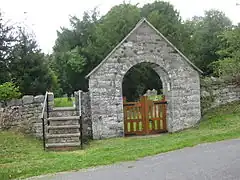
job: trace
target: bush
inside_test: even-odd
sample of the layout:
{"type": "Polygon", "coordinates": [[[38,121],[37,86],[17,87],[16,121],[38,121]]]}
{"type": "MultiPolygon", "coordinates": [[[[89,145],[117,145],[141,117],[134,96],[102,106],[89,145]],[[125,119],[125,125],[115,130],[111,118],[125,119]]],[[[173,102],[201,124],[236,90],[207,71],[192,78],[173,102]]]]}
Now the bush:
{"type": "Polygon", "coordinates": [[[225,80],[229,81],[230,82],[235,83],[239,85],[240,85],[240,58],[225,58],[225,59],[217,61],[214,65],[215,65],[215,74],[216,74],[225,80]]]}
{"type": "Polygon", "coordinates": [[[22,95],[21,94],[19,91],[19,87],[17,87],[13,84],[15,83],[9,82],[7,82],[1,85],[0,86],[0,101],[4,101],[18,98],[22,95]]]}

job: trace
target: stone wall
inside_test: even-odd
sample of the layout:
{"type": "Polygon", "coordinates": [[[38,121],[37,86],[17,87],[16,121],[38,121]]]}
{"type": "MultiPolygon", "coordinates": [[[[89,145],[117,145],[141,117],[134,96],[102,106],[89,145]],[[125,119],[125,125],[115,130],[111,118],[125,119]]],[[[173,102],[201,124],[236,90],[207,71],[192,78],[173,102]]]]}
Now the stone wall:
{"type": "MultiPolygon", "coordinates": [[[[91,112],[90,95],[90,93],[88,92],[81,92],[81,110],[82,114],[83,128],[83,135],[84,141],[87,141],[88,139],[92,139],[92,127],[91,112]]],[[[75,92],[75,105],[78,110],[79,102],[78,104],[79,99],[78,94],[79,96],[78,92],[75,92]]]]}
{"type": "Polygon", "coordinates": [[[211,77],[213,78],[206,78],[201,81],[201,99],[202,111],[203,113],[209,109],[225,104],[231,102],[236,101],[240,101],[240,87],[233,84],[229,84],[228,82],[224,82],[223,80],[215,78],[211,77]]]}
{"type": "Polygon", "coordinates": [[[33,97],[34,96],[23,96],[23,98],[22,99],[12,100],[4,103],[0,103],[0,129],[2,130],[13,129],[22,132],[30,134],[32,134],[37,137],[41,137],[42,135],[42,127],[41,122],[40,115],[42,111],[42,105],[44,100],[44,96],[42,95],[41,95],[33,97]]]}

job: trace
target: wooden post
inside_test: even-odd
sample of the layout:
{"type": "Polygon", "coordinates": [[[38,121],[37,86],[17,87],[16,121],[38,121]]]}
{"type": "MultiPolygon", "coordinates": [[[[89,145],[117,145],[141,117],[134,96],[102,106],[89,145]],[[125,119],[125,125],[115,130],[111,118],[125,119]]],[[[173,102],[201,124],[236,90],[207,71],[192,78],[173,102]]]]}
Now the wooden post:
{"type": "MultiPolygon", "coordinates": [[[[167,127],[166,120],[166,116],[167,108],[167,104],[163,104],[163,128],[165,132],[167,129],[167,128],[166,125],[167,127]]],[[[163,98],[163,102],[166,102],[166,99],[164,95],[163,98]]]]}

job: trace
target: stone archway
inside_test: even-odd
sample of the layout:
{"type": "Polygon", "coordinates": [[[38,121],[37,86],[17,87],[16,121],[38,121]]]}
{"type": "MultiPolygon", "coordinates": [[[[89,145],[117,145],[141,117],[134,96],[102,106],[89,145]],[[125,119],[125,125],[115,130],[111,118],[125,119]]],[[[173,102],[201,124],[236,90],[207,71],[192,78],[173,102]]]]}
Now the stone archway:
{"type": "MultiPolygon", "coordinates": [[[[130,66],[124,66],[122,70],[121,77],[121,82],[122,84],[125,75],[131,68],[139,64],[148,64],[158,75],[162,83],[163,93],[165,95],[167,102],[168,100],[167,113],[167,130],[170,130],[171,132],[171,127],[168,125],[171,125],[172,120],[172,116],[171,112],[174,112],[172,111],[171,100],[171,85],[169,75],[166,70],[162,68],[159,64],[161,63],[157,62],[161,60],[151,58],[147,60],[146,60],[142,58],[138,62],[129,60],[128,65],[130,66]]],[[[121,90],[121,94],[123,94],[122,92],[122,88],[121,90]]],[[[123,108],[123,103],[121,105],[123,108]]],[[[140,55],[139,57],[141,57],[140,55]]]]}
{"type": "Polygon", "coordinates": [[[159,75],[163,84],[164,93],[166,96],[168,103],[167,127],[169,132],[175,132],[195,125],[201,119],[200,96],[200,81],[199,74],[200,70],[195,66],[178,50],[160,33],[145,19],[142,19],[124,40],[87,76],[89,79],[89,88],[91,100],[92,124],[93,138],[96,139],[123,136],[123,112],[122,89],[122,80],[129,69],[139,63],[151,63],[152,67],[159,75]]]}

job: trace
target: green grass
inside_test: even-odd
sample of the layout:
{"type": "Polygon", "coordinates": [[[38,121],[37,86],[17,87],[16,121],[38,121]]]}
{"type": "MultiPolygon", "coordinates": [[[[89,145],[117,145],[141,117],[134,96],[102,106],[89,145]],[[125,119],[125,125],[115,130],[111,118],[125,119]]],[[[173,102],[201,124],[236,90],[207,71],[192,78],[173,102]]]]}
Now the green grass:
{"type": "Polygon", "coordinates": [[[62,97],[64,98],[55,98],[54,101],[54,106],[57,107],[72,107],[73,105],[74,98],[71,98],[70,102],[69,99],[66,97],[62,97]]]}
{"type": "Polygon", "coordinates": [[[177,133],[169,134],[153,137],[131,138],[120,138],[97,141],[92,141],[85,150],[81,150],[69,152],[44,152],[42,149],[42,142],[40,141],[24,135],[11,132],[0,132],[0,179],[3,180],[17,178],[22,178],[44,174],[53,173],[63,171],[76,170],[101,165],[105,165],[122,161],[136,160],[142,157],[156,154],[186,147],[194,146],[201,143],[210,142],[240,137],[240,101],[214,110],[206,114],[201,122],[197,127],[177,133]]]}

